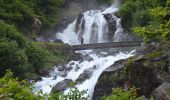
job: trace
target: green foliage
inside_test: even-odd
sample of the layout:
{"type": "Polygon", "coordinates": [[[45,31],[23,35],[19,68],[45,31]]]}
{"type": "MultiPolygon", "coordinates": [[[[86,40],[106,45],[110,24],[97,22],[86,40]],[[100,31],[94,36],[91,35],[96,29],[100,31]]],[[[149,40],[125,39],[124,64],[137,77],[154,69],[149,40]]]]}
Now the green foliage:
{"type": "Polygon", "coordinates": [[[36,95],[32,92],[32,87],[30,87],[28,83],[26,81],[22,81],[20,82],[16,79],[12,77],[12,74],[9,70],[6,75],[1,79],[0,80],[0,99],[3,100],[7,100],[11,99],[18,100],[35,100],[36,95]]]}
{"type": "Polygon", "coordinates": [[[53,64],[55,59],[55,56],[40,45],[36,44],[38,43],[30,42],[26,48],[26,49],[25,51],[28,58],[28,61],[30,65],[32,70],[33,70],[37,73],[38,73],[40,68],[52,66],[51,64],[53,64]]]}
{"type": "Polygon", "coordinates": [[[135,88],[130,88],[127,92],[125,89],[119,88],[115,88],[112,90],[112,94],[110,96],[106,96],[105,95],[104,100],[139,100],[137,96],[137,89],[135,88]]]}
{"type": "Polygon", "coordinates": [[[60,13],[59,14],[59,10],[64,4],[65,0],[36,0],[36,5],[35,10],[37,14],[44,23],[43,22],[45,28],[46,27],[52,27],[57,23],[57,19],[60,13]]]}
{"type": "Polygon", "coordinates": [[[136,6],[135,2],[131,0],[129,0],[125,2],[121,7],[119,12],[118,13],[119,17],[120,15],[122,19],[122,21],[121,21],[124,28],[128,30],[132,27],[133,17],[133,13],[135,12],[136,6]]]}
{"type": "Polygon", "coordinates": [[[0,22],[0,39],[6,39],[8,41],[16,41],[16,42],[20,47],[24,47],[25,43],[25,39],[17,30],[13,25],[6,24],[5,22],[1,21],[0,22]]]}
{"type": "Polygon", "coordinates": [[[170,13],[169,0],[126,0],[122,6],[118,14],[122,17],[122,23],[124,28],[130,31],[133,29],[133,32],[142,37],[143,37],[145,42],[159,41],[162,40],[169,40],[170,38],[170,24],[169,26],[170,20],[170,13]]]}
{"type": "Polygon", "coordinates": [[[60,98],[62,100],[87,100],[89,99],[85,96],[86,92],[85,90],[81,91],[80,91],[75,87],[71,89],[69,93],[66,94],[62,94],[60,98]]]}
{"type": "Polygon", "coordinates": [[[54,62],[55,58],[54,55],[44,48],[37,44],[32,42],[30,42],[23,37],[16,29],[14,26],[10,25],[7,24],[2,21],[0,21],[0,76],[2,76],[5,74],[5,70],[10,69],[11,69],[15,76],[19,76],[21,78],[25,77],[26,74],[31,73],[38,73],[39,69],[44,67],[51,66],[54,62]]]}
{"type": "Polygon", "coordinates": [[[37,94],[33,93],[33,86],[28,83],[28,82],[24,80],[22,81],[17,80],[19,79],[13,78],[12,72],[8,70],[6,74],[3,78],[0,79],[0,100],[69,100],[67,99],[72,100],[87,100],[87,97],[83,95],[87,94],[86,93],[86,91],[80,91],[76,88],[71,89],[71,90],[68,94],[58,93],[48,94],[50,95],[46,94],[43,94],[42,91],[39,91],[37,94]]]}
{"type": "Polygon", "coordinates": [[[60,9],[64,4],[65,0],[0,0],[0,19],[5,21],[6,22],[10,24],[13,24],[18,27],[16,28],[18,29],[25,32],[26,33],[27,31],[31,32],[30,30],[32,23],[33,25],[34,19],[35,17],[40,19],[41,20],[43,24],[43,28],[46,28],[53,27],[57,21],[59,14],[60,9]]]}

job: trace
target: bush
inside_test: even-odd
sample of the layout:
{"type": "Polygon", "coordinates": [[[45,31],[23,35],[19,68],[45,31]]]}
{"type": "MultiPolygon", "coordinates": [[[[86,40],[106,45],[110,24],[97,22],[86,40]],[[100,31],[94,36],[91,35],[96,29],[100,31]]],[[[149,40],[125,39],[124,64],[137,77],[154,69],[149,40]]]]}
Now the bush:
{"type": "Polygon", "coordinates": [[[122,18],[122,24],[125,29],[129,31],[132,31],[143,38],[145,42],[149,42],[158,41],[164,40],[169,41],[170,33],[169,28],[170,12],[169,1],[167,0],[125,0],[124,3],[120,9],[119,13],[118,13],[122,18]]]}
{"type": "Polygon", "coordinates": [[[14,24],[19,30],[25,33],[31,33],[31,25],[33,24],[35,16],[36,18],[40,18],[43,24],[43,28],[47,28],[52,27],[57,23],[57,20],[59,15],[60,9],[64,4],[65,0],[0,0],[0,19],[5,21],[10,24],[14,24]]]}
{"type": "Polygon", "coordinates": [[[119,88],[115,88],[112,90],[112,94],[110,96],[106,96],[105,95],[104,100],[137,100],[137,92],[136,88],[130,88],[127,92],[125,89],[119,88]]]}
{"type": "Polygon", "coordinates": [[[54,64],[55,56],[40,45],[37,44],[33,42],[30,42],[26,48],[26,49],[25,51],[28,58],[28,61],[30,65],[30,69],[31,69],[37,73],[37,74],[39,73],[39,69],[46,67],[52,66],[53,62],[54,64]]]}
{"type": "Polygon", "coordinates": [[[14,26],[6,24],[5,22],[0,21],[0,76],[2,76],[5,74],[5,70],[9,69],[13,72],[15,76],[19,76],[20,78],[24,78],[28,73],[32,73],[32,74],[36,73],[38,74],[40,68],[45,68],[43,67],[51,66],[54,64],[55,56],[46,49],[43,47],[33,42],[30,42],[24,38],[22,34],[16,30],[16,29],[14,26]]]}

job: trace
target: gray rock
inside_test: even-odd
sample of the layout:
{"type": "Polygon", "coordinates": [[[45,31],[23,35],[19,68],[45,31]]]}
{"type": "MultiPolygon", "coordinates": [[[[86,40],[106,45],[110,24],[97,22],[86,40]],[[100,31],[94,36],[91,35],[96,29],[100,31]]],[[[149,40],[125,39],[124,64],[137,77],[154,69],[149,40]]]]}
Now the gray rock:
{"type": "Polygon", "coordinates": [[[52,88],[52,92],[57,93],[58,92],[62,92],[69,87],[70,83],[73,82],[71,79],[66,79],[58,83],[52,88]]]}
{"type": "Polygon", "coordinates": [[[78,82],[76,83],[81,83],[90,78],[91,78],[92,74],[93,74],[94,68],[90,68],[88,69],[87,69],[82,73],[80,75],[76,81],[78,82]]]}
{"type": "Polygon", "coordinates": [[[55,39],[54,42],[59,43],[63,43],[62,40],[58,39],[55,39]]]}
{"type": "Polygon", "coordinates": [[[154,100],[170,100],[170,83],[166,82],[165,82],[162,84],[157,88],[153,91],[152,95],[154,96],[154,100]]]}
{"type": "Polygon", "coordinates": [[[125,63],[125,61],[128,61],[126,59],[123,59],[116,61],[113,65],[109,66],[106,70],[105,68],[105,71],[114,71],[119,69],[123,67],[125,63]]]}
{"type": "Polygon", "coordinates": [[[44,76],[48,76],[50,71],[51,70],[49,70],[45,68],[41,68],[43,69],[39,69],[39,71],[40,75],[44,76]]]}

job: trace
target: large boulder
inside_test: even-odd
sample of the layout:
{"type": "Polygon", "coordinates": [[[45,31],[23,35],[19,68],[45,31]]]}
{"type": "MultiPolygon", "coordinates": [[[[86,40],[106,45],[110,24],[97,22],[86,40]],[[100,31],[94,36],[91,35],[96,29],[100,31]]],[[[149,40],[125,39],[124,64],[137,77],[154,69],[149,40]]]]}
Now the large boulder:
{"type": "Polygon", "coordinates": [[[152,92],[152,94],[154,98],[154,100],[170,100],[170,83],[169,82],[165,82],[162,84],[152,92]]]}
{"type": "Polygon", "coordinates": [[[87,69],[83,72],[83,74],[82,72],[76,81],[78,84],[83,82],[88,79],[91,78],[92,74],[93,76],[93,72],[95,68],[95,67],[87,69]]]}
{"type": "Polygon", "coordinates": [[[107,71],[114,71],[123,67],[126,61],[126,59],[122,59],[117,61],[106,69],[104,70],[107,71]]]}
{"type": "Polygon", "coordinates": [[[41,76],[48,76],[50,71],[50,70],[45,68],[41,68],[40,70],[39,68],[39,72],[41,76]]]}
{"type": "Polygon", "coordinates": [[[52,89],[52,91],[53,93],[62,92],[70,86],[71,82],[74,82],[70,79],[66,79],[56,84],[52,89]]]}

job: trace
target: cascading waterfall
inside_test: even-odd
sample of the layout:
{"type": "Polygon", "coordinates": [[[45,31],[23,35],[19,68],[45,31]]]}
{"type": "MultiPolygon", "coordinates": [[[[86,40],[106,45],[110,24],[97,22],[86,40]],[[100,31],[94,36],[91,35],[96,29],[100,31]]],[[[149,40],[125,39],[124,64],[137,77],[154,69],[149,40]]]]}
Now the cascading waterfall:
{"type": "MultiPolygon", "coordinates": [[[[83,44],[96,43],[110,42],[117,41],[123,41],[125,37],[124,38],[123,32],[123,28],[121,27],[120,18],[118,18],[113,14],[119,9],[114,6],[116,5],[112,5],[112,6],[104,10],[93,10],[85,12],[81,14],[79,14],[78,18],[72,23],[61,33],[57,33],[57,38],[60,39],[65,43],[67,43],[71,45],[81,44],[83,38],[83,44]],[[108,20],[103,16],[109,14],[108,18],[112,18],[116,23],[115,29],[116,27],[116,29],[114,33],[109,32],[109,27],[108,20]]],[[[66,79],[70,79],[74,81],[77,81],[82,74],[86,72],[89,72],[90,76],[90,78],[86,79],[78,84],[76,84],[76,87],[80,90],[88,90],[86,95],[89,95],[89,100],[93,99],[92,98],[93,93],[95,85],[99,77],[102,72],[116,61],[121,59],[125,59],[132,56],[132,52],[128,52],[126,53],[120,52],[115,55],[108,55],[107,51],[98,53],[93,50],[85,50],[83,51],[77,51],[77,53],[82,53],[80,54],[84,55],[84,59],[79,61],[71,61],[65,66],[65,70],[60,70],[62,66],[55,66],[54,70],[50,73],[50,77],[46,78],[44,77],[43,76],[42,81],[40,81],[35,84],[37,89],[41,89],[45,93],[50,93],[50,92],[52,88],[51,86],[53,86],[62,81],[66,79]],[[88,55],[88,59],[86,58],[88,55]]],[[[68,93],[68,90],[64,91],[68,93]]]]}

